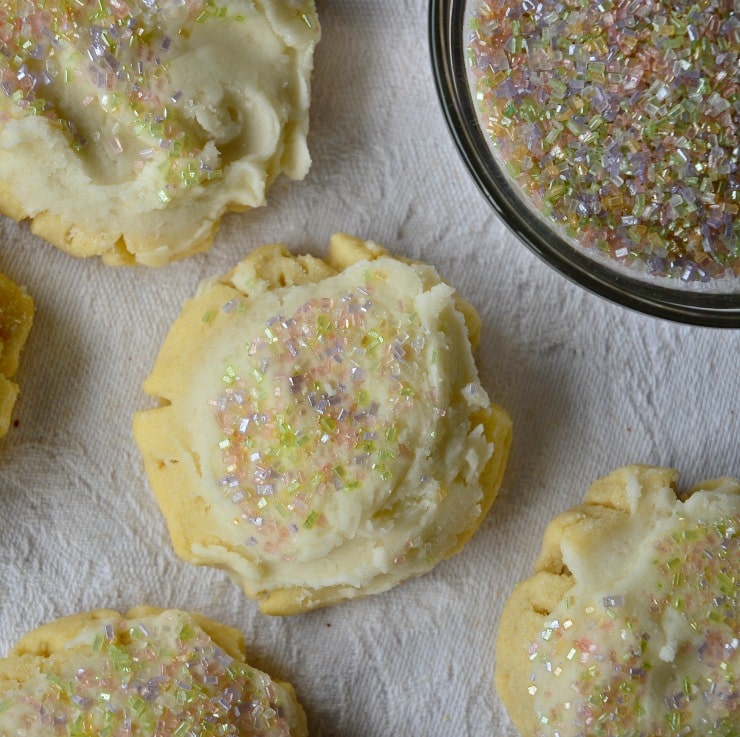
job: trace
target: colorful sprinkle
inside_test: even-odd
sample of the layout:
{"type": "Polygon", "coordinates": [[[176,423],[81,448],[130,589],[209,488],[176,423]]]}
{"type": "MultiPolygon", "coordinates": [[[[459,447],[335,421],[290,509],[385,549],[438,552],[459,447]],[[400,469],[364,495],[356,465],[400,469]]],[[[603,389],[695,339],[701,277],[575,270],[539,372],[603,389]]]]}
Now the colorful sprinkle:
{"type": "MultiPolygon", "coordinates": [[[[98,149],[101,161],[125,160],[133,173],[155,166],[165,185],[155,192],[161,204],[168,204],[176,191],[223,178],[219,155],[208,134],[193,119],[188,111],[203,100],[188,99],[169,77],[172,61],[182,54],[183,43],[194,33],[196,23],[244,23],[246,16],[233,11],[241,4],[216,0],[15,0],[5,4],[0,20],[0,129],[11,120],[40,115],[67,139],[72,149],[80,154],[98,149]],[[98,114],[115,115],[116,121],[108,121],[96,131],[94,122],[98,114]]],[[[316,18],[312,1],[292,3],[284,12],[293,12],[297,18],[316,18]]],[[[245,10],[250,10],[251,3],[243,3],[245,10]]]]}
{"type": "Polygon", "coordinates": [[[605,0],[601,2],[546,0],[514,4],[496,0],[481,0],[470,27],[469,69],[481,120],[495,153],[529,200],[570,239],[640,273],[685,282],[711,282],[740,276],[738,153],[740,149],[740,21],[731,0],[605,0]]]}
{"type": "Polygon", "coordinates": [[[0,706],[0,732],[35,737],[160,737],[235,735],[249,735],[253,737],[289,737],[290,730],[279,691],[268,676],[232,658],[212,641],[209,636],[181,612],[169,612],[140,621],[124,620],[88,628],[83,639],[74,643],[74,656],[66,660],[49,659],[42,672],[14,690],[5,691],[0,706]]]}
{"type": "MultiPolygon", "coordinates": [[[[245,344],[243,354],[224,367],[224,391],[209,402],[221,432],[218,446],[224,470],[219,483],[238,510],[238,523],[250,525],[249,537],[258,535],[266,552],[276,552],[300,530],[327,527],[326,513],[333,494],[352,494],[370,484],[389,481],[403,462],[404,415],[422,400],[433,406],[438,402],[431,389],[420,397],[410,387],[424,385],[417,360],[425,345],[425,331],[410,301],[400,300],[393,310],[377,306],[373,299],[376,281],[384,279],[381,271],[367,270],[362,285],[339,297],[311,297],[289,315],[275,314],[245,344]]],[[[226,319],[240,312],[230,303],[222,312],[226,319]]]]}
{"type": "Polygon", "coordinates": [[[81,152],[94,146],[109,145],[114,154],[122,154],[125,145],[114,131],[109,140],[100,143],[100,131],[85,130],[74,113],[67,118],[64,105],[59,104],[59,84],[74,84],[78,90],[88,89],[89,93],[81,102],[83,107],[94,106],[127,120],[124,125],[139,139],[146,137],[152,146],[139,151],[134,170],[140,170],[156,155],[167,185],[156,193],[163,205],[170,201],[173,190],[205,182],[221,172],[212,171],[213,156],[203,149],[206,141],[184,121],[177,108],[190,102],[181,99],[182,92],[169,89],[168,70],[174,48],[173,41],[165,29],[174,25],[179,26],[181,35],[187,35],[196,18],[226,18],[228,10],[213,0],[101,0],[80,2],[75,0],[16,0],[0,20],[0,126],[10,119],[31,115],[42,115],[65,135],[74,149],[81,152]]]}
{"type": "Polygon", "coordinates": [[[532,667],[530,692],[541,724],[537,737],[579,737],[583,735],[614,737],[638,735],[726,737],[736,734],[737,678],[740,665],[740,627],[737,616],[740,569],[740,519],[737,515],[709,521],[677,518],[677,531],[654,542],[650,567],[642,586],[592,600],[584,599],[567,610],[577,626],[565,629],[556,617],[546,622],[538,640],[527,647],[532,667]]]}

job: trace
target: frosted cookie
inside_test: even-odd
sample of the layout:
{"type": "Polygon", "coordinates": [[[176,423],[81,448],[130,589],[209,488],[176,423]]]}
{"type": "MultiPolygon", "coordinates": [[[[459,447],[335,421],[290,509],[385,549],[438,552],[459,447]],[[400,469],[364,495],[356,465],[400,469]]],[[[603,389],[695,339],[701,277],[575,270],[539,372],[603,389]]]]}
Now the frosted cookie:
{"type": "Polygon", "coordinates": [[[0,21],[0,211],[17,220],[30,218],[33,231],[76,257],[100,255],[110,264],[135,262],[155,266],[208,248],[222,213],[264,205],[267,187],[280,173],[302,180],[311,165],[306,142],[313,52],[320,33],[313,0],[97,0],[22,0],[10,4],[0,21]]]}
{"type": "Polygon", "coordinates": [[[306,737],[306,719],[290,685],[276,681],[246,663],[243,639],[238,631],[197,615],[174,610],[166,611],[142,607],[123,616],[112,610],[99,610],[60,619],[27,634],[0,664],[0,734],[33,737],[83,737],[88,735],[182,737],[189,735],[230,735],[248,737],[306,737]]]}
{"type": "Polygon", "coordinates": [[[11,380],[17,369],[21,350],[26,340],[32,324],[34,309],[33,301],[24,289],[15,285],[12,281],[0,273],[0,437],[4,436],[9,429],[12,411],[19,392],[18,385],[11,380]]]}
{"type": "Polygon", "coordinates": [[[740,566],[740,482],[726,478],[702,483],[686,497],[677,498],[674,487],[678,475],[669,469],[630,465],[594,483],[586,495],[585,503],[557,517],[547,528],[534,576],[517,586],[504,608],[496,646],[496,686],[502,700],[524,737],[625,737],[637,734],[654,737],[700,736],[728,737],[737,734],[737,722],[740,630],[737,619],[740,566]]]}
{"type": "Polygon", "coordinates": [[[499,488],[509,448],[511,428],[508,414],[491,403],[478,378],[470,346],[480,327],[477,312],[454,295],[432,267],[391,258],[376,244],[341,235],[333,237],[327,260],[289,254],[283,245],[258,248],[225,277],[204,283],[172,327],[144,387],[162,406],[138,414],[133,425],[153,490],[166,517],[177,553],[190,562],[225,568],[267,614],[290,614],[385,590],[411,576],[422,574],[462,547],[484,517],[499,488]]]}

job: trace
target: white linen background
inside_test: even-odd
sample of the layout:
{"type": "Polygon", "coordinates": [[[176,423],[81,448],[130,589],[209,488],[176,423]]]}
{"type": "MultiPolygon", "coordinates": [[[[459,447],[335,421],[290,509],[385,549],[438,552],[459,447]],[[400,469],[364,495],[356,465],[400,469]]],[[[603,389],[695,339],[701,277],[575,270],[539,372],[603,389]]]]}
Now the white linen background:
{"type": "Polygon", "coordinates": [[[547,520],[580,500],[591,480],[631,461],[677,466],[685,486],[721,474],[739,475],[740,333],[677,325],[633,313],[581,290],[540,262],[497,219],[469,177],[445,126],[433,85],[427,38],[427,4],[421,0],[322,0],[318,4],[324,36],[316,52],[310,142],[314,164],[305,182],[278,181],[266,208],[225,218],[213,251],[157,270],[106,267],[97,260],[75,260],[32,236],[27,228],[0,218],[0,270],[30,289],[38,311],[17,377],[22,393],[14,415],[19,423],[0,446],[0,653],[4,655],[22,633],[52,618],[100,606],[124,610],[142,603],[196,610],[242,629],[254,664],[294,683],[315,737],[513,737],[516,733],[492,687],[492,649],[501,607],[515,581],[530,573],[547,520]],[[429,261],[477,307],[484,319],[479,364],[483,385],[514,417],[514,444],[502,491],[488,518],[464,551],[426,575],[382,595],[291,618],[267,618],[219,571],[191,566],[174,557],[162,517],[149,490],[131,431],[132,412],[150,405],[140,388],[170,324],[202,278],[226,271],[258,243],[279,241],[320,256],[331,233],[340,230],[378,241],[399,254],[429,261]]]}

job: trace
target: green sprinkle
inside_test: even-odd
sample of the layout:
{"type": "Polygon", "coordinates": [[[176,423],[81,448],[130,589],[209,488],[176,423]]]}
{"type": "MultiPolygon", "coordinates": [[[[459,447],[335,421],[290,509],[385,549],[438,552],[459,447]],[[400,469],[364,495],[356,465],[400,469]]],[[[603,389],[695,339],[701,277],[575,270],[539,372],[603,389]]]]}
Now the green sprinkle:
{"type": "Polygon", "coordinates": [[[181,641],[185,643],[192,641],[196,635],[196,631],[189,623],[185,623],[180,630],[178,634],[181,641]]]}
{"type": "Polygon", "coordinates": [[[119,673],[127,673],[131,671],[132,666],[131,659],[125,647],[114,645],[109,645],[108,650],[112,665],[115,671],[119,673]]]}
{"type": "Polygon", "coordinates": [[[366,339],[364,343],[366,348],[369,350],[371,350],[384,343],[384,338],[378,331],[374,330],[369,330],[367,333],[366,339]]]}
{"type": "Polygon", "coordinates": [[[59,676],[53,673],[48,673],[46,676],[47,680],[59,689],[60,691],[70,695],[74,692],[74,686],[69,682],[64,680],[59,676]]]}
{"type": "Polygon", "coordinates": [[[128,703],[130,708],[136,715],[140,717],[144,715],[147,710],[147,704],[139,695],[129,696],[128,703]]]}
{"type": "Polygon", "coordinates": [[[308,529],[312,529],[315,525],[319,518],[319,513],[315,511],[312,511],[305,520],[303,524],[304,528],[308,529]]]}
{"type": "Polygon", "coordinates": [[[729,113],[737,96],[737,73],[732,34],[725,33],[726,13],[716,4],[659,4],[647,14],[641,2],[619,6],[619,24],[604,21],[618,5],[612,0],[576,0],[566,7],[556,0],[543,0],[512,15],[505,3],[481,0],[471,21],[466,51],[476,101],[493,149],[499,154],[503,168],[532,200],[533,208],[552,221],[558,232],[588,250],[601,251],[624,268],[667,279],[706,283],[718,279],[736,279],[740,271],[740,251],[736,213],[712,211],[705,205],[727,206],[740,200],[740,192],[732,185],[733,157],[740,144],[740,133],[729,113]],[[506,50],[498,59],[492,49],[506,50]]]}
{"type": "Polygon", "coordinates": [[[173,737],[182,737],[187,734],[193,725],[192,720],[188,720],[180,723],[173,732],[173,737]]]}
{"type": "Polygon", "coordinates": [[[338,431],[338,427],[336,421],[330,417],[326,416],[320,419],[319,423],[321,428],[326,432],[334,434],[338,431]]]}
{"type": "Polygon", "coordinates": [[[327,317],[323,315],[319,315],[317,319],[317,333],[319,337],[325,337],[329,333],[331,326],[331,322],[327,317]]]}

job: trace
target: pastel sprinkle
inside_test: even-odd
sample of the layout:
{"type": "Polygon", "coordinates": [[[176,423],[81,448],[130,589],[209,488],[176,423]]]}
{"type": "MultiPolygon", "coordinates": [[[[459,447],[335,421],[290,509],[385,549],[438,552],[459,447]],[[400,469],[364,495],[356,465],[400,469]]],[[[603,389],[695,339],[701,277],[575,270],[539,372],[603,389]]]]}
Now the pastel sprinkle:
{"type": "Polygon", "coordinates": [[[545,623],[538,640],[526,647],[532,665],[530,694],[541,723],[536,737],[580,737],[587,734],[608,737],[639,735],[726,737],[736,734],[737,679],[740,667],[740,625],[737,618],[740,588],[740,538],[736,535],[740,519],[735,515],[710,521],[677,519],[678,531],[656,540],[644,588],[632,589],[629,595],[609,594],[590,602],[585,597],[578,606],[568,605],[569,627],[561,626],[557,617],[545,623]],[[675,644],[669,639],[661,644],[666,621],[681,637],[675,644]],[[653,681],[650,674],[660,666],[661,672],[653,681]],[[649,700],[654,704],[649,715],[644,707],[649,700]],[[554,679],[563,679],[564,687],[556,686],[554,679]]]}
{"type": "Polygon", "coordinates": [[[636,272],[680,282],[709,282],[740,277],[738,154],[740,150],[740,22],[735,5],[727,0],[674,0],[607,0],[601,3],[578,0],[545,0],[513,4],[499,0],[480,0],[470,26],[468,49],[469,71],[482,123],[495,153],[536,209],[555,224],[565,238],[636,272]]]}
{"type": "Polygon", "coordinates": [[[168,612],[136,625],[126,620],[97,625],[98,633],[88,632],[89,640],[74,643],[74,659],[44,663],[46,670],[24,684],[5,690],[0,708],[0,733],[38,737],[205,737],[220,735],[249,735],[253,737],[290,737],[290,725],[285,716],[281,697],[269,677],[230,657],[201,629],[192,625],[182,612],[168,612]]]}
{"type": "Polygon", "coordinates": [[[212,166],[212,157],[204,149],[205,142],[177,110],[184,102],[181,90],[169,90],[168,70],[177,46],[164,29],[172,23],[180,27],[178,35],[187,36],[196,17],[206,20],[230,18],[229,10],[215,0],[97,0],[93,2],[77,0],[18,0],[6,8],[0,21],[0,126],[12,119],[30,115],[41,116],[66,137],[74,150],[80,153],[97,145],[107,146],[116,156],[124,153],[124,143],[114,127],[107,140],[100,141],[100,131],[88,134],[79,125],[75,115],[66,118],[65,108],[55,102],[60,97],[59,82],[91,91],[82,100],[83,107],[98,106],[105,112],[132,118],[127,125],[137,139],[147,138],[151,145],[139,152],[133,169],[140,170],[156,155],[159,167],[166,175],[166,186],[156,192],[162,204],[170,202],[174,190],[203,183],[222,176],[222,172],[212,166]]]}
{"type": "MultiPolygon", "coordinates": [[[[244,338],[244,352],[223,369],[223,392],[209,402],[223,439],[219,443],[226,497],[237,506],[239,522],[251,528],[245,537],[258,536],[266,550],[277,553],[301,530],[321,529],[328,524],[322,507],[331,495],[351,493],[368,484],[389,481],[399,460],[398,438],[404,415],[418,400],[408,385],[419,381],[418,347],[424,347],[424,331],[418,316],[411,316],[411,304],[401,300],[392,313],[374,303],[375,281],[383,276],[369,268],[359,289],[338,297],[315,297],[301,304],[290,314],[273,314],[251,340],[244,338]]],[[[225,320],[238,314],[228,309],[221,314],[225,320]]]]}

